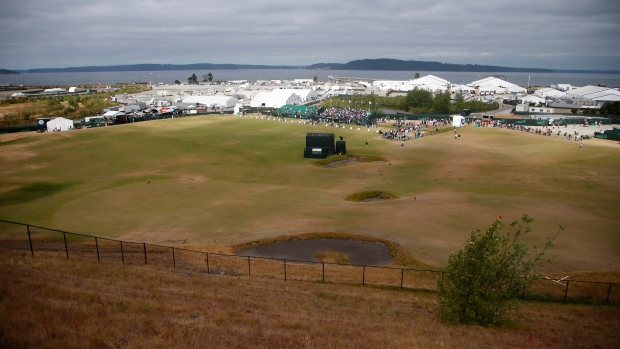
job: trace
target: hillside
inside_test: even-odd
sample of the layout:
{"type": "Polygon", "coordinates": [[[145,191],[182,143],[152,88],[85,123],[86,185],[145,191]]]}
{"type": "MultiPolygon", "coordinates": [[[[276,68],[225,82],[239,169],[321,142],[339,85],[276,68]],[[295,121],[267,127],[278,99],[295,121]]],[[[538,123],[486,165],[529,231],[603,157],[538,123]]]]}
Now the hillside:
{"type": "Polygon", "coordinates": [[[26,72],[33,73],[85,72],[133,71],[155,71],[178,70],[213,70],[236,69],[318,69],[341,70],[381,70],[404,71],[448,71],[471,72],[544,72],[550,73],[554,70],[534,68],[520,68],[484,65],[470,64],[455,64],[439,62],[410,60],[406,61],[394,59],[364,59],[351,61],[347,63],[319,63],[308,66],[272,65],[228,64],[199,63],[193,64],[141,64],[106,66],[91,66],[56,68],[48,68],[30,69],[26,72]]]}
{"type": "Polygon", "coordinates": [[[419,61],[413,60],[407,61],[392,59],[364,59],[351,61],[343,64],[333,63],[322,63],[309,66],[309,69],[349,70],[382,70],[405,71],[447,71],[470,72],[545,72],[550,73],[554,71],[549,69],[529,68],[520,68],[471,64],[455,64],[439,62],[425,61],[419,61]]]}
{"type": "Polygon", "coordinates": [[[616,329],[620,327],[620,313],[617,306],[525,302],[517,323],[505,328],[488,328],[445,325],[438,321],[435,312],[435,293],[403,291],[393,289],[274,280],[262,278],[209,275],[148,266],[124,266],[54,257],[39,253],[34,258],[21,252],[0,249],[0,347],[101,348],[225,348],[479,348],[483,347],[506,348],[620,347],[616,329]]]}

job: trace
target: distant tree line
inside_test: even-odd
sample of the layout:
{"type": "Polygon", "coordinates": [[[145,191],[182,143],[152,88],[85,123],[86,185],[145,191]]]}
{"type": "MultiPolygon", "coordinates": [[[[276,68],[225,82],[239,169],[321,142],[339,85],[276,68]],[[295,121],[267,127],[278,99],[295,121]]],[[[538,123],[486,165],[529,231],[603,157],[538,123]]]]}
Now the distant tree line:
{"type": "Polygon", "coordinates": [[[462,94],[456,94],[453,102],[451,93],[447,91],[443,92],[433,92],[417,88],[408,92],[406,96],[384,97],[379,97],[379,102],[382,107],[410,112],[415,114],[428,113],[449,113],[452,111],[458,111],[466,109],[474,111],[481,111],[494,110],[498,108],[497,103],[487,103],[475,100],[465,101],[462,94]]]}
{"type": "Polygon", "coordinates": [[[408,92],[406,96],[378,96],[373,94],[367,95],[360,95],[333,97],[323,102],[323,107],[351,107],[376,110],[383,108],[406,111],[416,114],[430,113],[447,114],[453,111],[460,111],[464,109],[468,109],[474,111],[481,111],[494,110],[498,108],[497,103],[487,103],[479,101],[465,101],[462,94],[457,94],[453,102],[450,92],[438,92],[434,93],[416,88],[408,92]]]}
{"type": "Polygon", "coordinates": [[[413,60],[407,61],[392,59],[363,59],[351,61],[347,63],[320,63],[309,66],[308,69],[352,70],[380,70],[403,71],[449,71],[472,72],[554,72],[549,69],[529,68],[519,68],[496,66],[469,64],[455,64],[427,61],[419,61],[413,60]]]}

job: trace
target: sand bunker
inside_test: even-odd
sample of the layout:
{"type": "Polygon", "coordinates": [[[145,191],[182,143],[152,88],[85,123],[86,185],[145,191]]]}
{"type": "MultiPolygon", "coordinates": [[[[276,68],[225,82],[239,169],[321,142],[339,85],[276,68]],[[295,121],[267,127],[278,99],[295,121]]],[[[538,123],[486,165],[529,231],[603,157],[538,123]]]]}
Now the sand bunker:
{"type": "Polygon", "coordinates": [[[318,238],[301,240],[296,238],[286,241],[281,241],[239,251],[236,255],[245,256],[284,259],[290,260],[320,262],[316,255],[322,252],[329,251],[343,254],[349,257],[350,264],[357,265],[383,265],[393,263],[393,258],[388,248],[385,244],[380,242],[360,241],[352,239],[318,238]]]}

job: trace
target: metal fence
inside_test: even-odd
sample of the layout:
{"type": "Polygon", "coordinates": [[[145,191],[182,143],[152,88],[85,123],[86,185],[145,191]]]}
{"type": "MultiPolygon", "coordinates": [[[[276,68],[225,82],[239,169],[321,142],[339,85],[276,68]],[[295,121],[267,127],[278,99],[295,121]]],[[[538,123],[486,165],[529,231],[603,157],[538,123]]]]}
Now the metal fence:
{"type": "MultiPolygon", "coordinates": [[[[34,258],[35,252],[59,257],[129,265],[151,265],[213,275],[250,275],[269,278],[324,283],[353,284],[416,290],[436,291],[438,282],[442,282],[447,272],[440,270],[428,270],[362,265],[344,265],[335,263],[243,256],[214,253],[154,244],[125,241],[71,232],[11,221],[0,220],[0,247],[10,249],[29,251],[34,258]]],[[[561,280],[543,279],[529,280],[532,287],[523,291],[522,298],[526,299],[596,303],[618,303],[620,299],[620,284],[611,282],[597,282],[565,279],[561,280]]]]}

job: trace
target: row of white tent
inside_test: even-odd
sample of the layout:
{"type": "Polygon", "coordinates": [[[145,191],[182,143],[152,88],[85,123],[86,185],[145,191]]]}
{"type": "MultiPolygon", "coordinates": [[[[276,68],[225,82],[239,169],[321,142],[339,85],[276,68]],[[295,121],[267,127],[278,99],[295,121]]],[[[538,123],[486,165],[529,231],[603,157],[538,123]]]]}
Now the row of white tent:
{"type": "MultiPolygon", "coordinates": [[[[260,91],[255,94],[248,94],[247,97],[250,107],[259,107],[278,108],[286,104],[299,105],[316,100],[318,96],[315,90],[309,89],[275,89],[268,91],[260,91]]],[[[241,102],[246,103],[248,102],[232,96],[220,95],[199,96],[189,96],[182,99],[182,103],[212,107],[228,108],[233,107],[241,102]]]]}
{"type": "Polygon", "coordinates": [[[380,90],[409,91],[416,89],[416,88],[433,92],[445,92],[449,90],[454,93],[461,92],[468,94],[493,95],[496,94],[524,94],[528,91],[524,88],[496,77],[489,77],[472,82],[468,84],[452,84],[447,80],[431,75],[427,75],[419,78],[406,81],[400,81],[378,80],[373,82],[372,86],[378,87],[380,90]]]}

